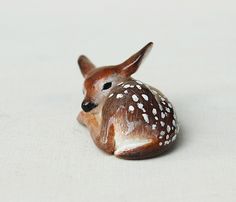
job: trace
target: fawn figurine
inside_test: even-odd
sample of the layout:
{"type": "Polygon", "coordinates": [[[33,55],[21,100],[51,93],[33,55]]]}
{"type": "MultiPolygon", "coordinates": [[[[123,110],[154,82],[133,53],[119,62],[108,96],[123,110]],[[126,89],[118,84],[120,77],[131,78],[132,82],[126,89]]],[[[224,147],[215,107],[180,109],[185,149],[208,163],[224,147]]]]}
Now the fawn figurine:
{"type": "Polygon", "coordinates": [[[176,117],[173,106],[163,94],[158,90],[140,81],[134,79],[130,76],[136,72],[145,57],[152,47],[153,43],[151,42],[121,64],[113,66],[107,66],[96,68],[94,64],[85,56],[79,56],[78,63],[82,74],[85,79],[83,92],[85,96],[81,106],[83,110],[78,115],[78,121],[89,129],[94,142],[99,148],[108,153],[124,159],[141,159],[154,157],[165,151],[175,142],[178,132],[178,127],[176,117]]]}

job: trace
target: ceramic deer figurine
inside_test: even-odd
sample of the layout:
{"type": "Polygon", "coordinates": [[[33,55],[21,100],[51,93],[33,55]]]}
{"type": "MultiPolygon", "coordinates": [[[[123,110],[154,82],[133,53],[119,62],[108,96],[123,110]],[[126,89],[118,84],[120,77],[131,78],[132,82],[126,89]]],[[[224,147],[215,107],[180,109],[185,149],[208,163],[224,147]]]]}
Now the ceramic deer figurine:
{"type": "Polygon", "coordinates": [[[178,127],[176,117],[173,106],[163,94],[158,90],[140,81],[134,79],[130,76],[136,72],[145,57],[154,43],[150,42],[143,48],[121,64],[113,66],[107,66],[96,68],[94,64],[85,56],[79,56],[78,63],[82,74],[85,79],[83,92],[85,96],[81,106],[83,110],[78,115],[78,121],[89,129],[93,140],[97,147],[110,154],[114,154],[117,157],[125,159],[141,159],[154,157],[168,149],[175,142],[178,131],[178,127]]]}

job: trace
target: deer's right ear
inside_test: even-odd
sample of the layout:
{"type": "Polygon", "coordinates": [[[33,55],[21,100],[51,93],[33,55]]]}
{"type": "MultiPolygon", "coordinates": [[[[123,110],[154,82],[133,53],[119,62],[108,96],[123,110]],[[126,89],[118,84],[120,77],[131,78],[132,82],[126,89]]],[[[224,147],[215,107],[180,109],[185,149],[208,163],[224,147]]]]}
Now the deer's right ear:
{"type": "Polygon", "coordinates": [[[86,77],[91,70],[95,68],[95,66],[86,56],[82,55],[78,58],[78,64],[80,68],[82,74],[84,78],[86,77]]]}
{"type": "Polygon", "coordinates": [[[145,57],[150,51],[154,43],[150,42],[140,50],[125,61],[124,62],[117,66],[117,69],[120,74],[125,77],[129,77],[130,76],[134,73],[135,73],[145,57]]]}

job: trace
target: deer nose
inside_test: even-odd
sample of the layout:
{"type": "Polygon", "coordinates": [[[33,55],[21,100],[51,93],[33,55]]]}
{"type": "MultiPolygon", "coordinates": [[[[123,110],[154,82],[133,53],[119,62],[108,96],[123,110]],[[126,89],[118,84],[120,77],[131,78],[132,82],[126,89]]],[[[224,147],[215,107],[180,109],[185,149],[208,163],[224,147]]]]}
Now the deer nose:
{"type": "Polygon", "coordinates": [[[84,111],[87,112],[91,111],[91,110],[97,106],[97,105],[91,102],[83,101],[81,106],[84,111]]]}

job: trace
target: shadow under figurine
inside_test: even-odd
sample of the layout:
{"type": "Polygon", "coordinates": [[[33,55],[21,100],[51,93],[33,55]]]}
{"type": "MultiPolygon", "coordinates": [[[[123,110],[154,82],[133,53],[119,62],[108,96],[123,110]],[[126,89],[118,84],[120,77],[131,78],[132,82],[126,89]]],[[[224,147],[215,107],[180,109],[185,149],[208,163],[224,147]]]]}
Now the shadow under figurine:
{"type": "Polygon", "coordinates": [[[140,81],[134,79],[130,76],[136,72],[145,57],[154,43],[150,42],[143,48],[121,64],[113,66],[107,66],[96,68],[94,64],[85,56],[79,56],[78,63],[82,74],[85,79],[83,92],[85,96],[81,106],[83,110],[78,115],[78,121],[89,129],[94,143],[102,150],[109,154],[113,154],[117,157],[125,159],[142,159],[154,157],[165,151],[175,142],[178,131],[178,126],[173,106],[163,94],[158,90],[140,81]]]}

